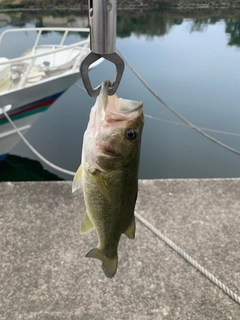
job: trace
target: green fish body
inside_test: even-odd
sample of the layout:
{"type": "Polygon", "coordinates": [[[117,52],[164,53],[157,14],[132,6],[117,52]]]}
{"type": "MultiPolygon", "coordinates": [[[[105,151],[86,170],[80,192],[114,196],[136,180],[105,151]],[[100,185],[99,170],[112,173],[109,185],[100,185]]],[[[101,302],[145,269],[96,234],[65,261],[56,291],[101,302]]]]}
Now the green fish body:
{"type": "Polygon", "coordinates": [[[102,267],[104,272],[107,277],[112,278],[116,273],[118,262],[118,256],[117,249],[120,238],[123,233],[131,239],[135,238],[135,225],[134,210],[137,197],[138,185],[138,173],[141,139],[141,135],[143,127],[143,122],[142,103],[130,100],[118,99],[116,95],[108,96],[108,82],[103,82],[101,91],[91,111],[89,123],[86,131],[84,135],[82,155],[82,162],[74,178],[73,185],[73,192],[82,185],[86,208],[81,227],[81,233],[89,232],[96,228],[98,239],[98,243],[97,247],[88,252],[86,256],[98,259],[102,261],[102,267]]]}

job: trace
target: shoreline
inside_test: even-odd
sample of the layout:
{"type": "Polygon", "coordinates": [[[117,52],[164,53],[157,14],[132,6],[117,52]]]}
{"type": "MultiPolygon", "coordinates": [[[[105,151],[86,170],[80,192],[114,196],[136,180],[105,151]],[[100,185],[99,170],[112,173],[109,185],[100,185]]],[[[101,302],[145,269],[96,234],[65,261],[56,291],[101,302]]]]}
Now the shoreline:
{"type": "MultiPolygon", "coordinates": [[[[57,7],[49,8],[35,8],[31,7],[31,8],[27,7],[11,8],[1,8],[0,6],[0,13],[23,12],[44,12],[48,11],[52,13],[57,11],[60,12],[77,12],[86,13],[88,12],[88,8],[71,8],[67,7],[61,8],[57,7]]],[[[226,10],[235,9],[240,10],[240,5],[238,6],[228,6],[222,7],[224,6],[216,7],[196,7],[198,6],[191,7],[187,6],[175,7],[170,7],[172,6],[161,8],[157,8],[158,10],[174,10],[178,11],[183,10],[197,10],[201,11],[210,10],[226,10]]],[[[139,12],[143,11],[143,8],[140,7],[136,9],[129,7],[131,8],[118,8],[118,11],[124,12],[125,11],[139,12]]],[[[149,8],[144,8],[144,10],[149,11],[152,11],[156,8],[148,7],[149,8]]]]}
{"type": "MultiPolygon", "coordinates": [[[[135,10],[140,11],[147,10],[149,11],[158,9],[167,10],[181,10],[185,9],[190,10],[213,10],[236,9],[240,9],[240,1],[225,1],[227,2],[219,1],[209,1],[204,1],[205,3],[201,1],[197,1],[193,3],[186,0],[184,1],[180,1],[170,0],[166,3],[161,1],[150,4],[143,1],[139,4],[129,5],[129,1],[126,6],[123,0],[118,6],[118,11],[131,11],[135,10]]],[[[0,12],[28,11],[73,11],[88,12],[88,5],[82,4],[76,4],[69,6],[65,4],[59,5],[51,5],[43,3],[40,5],[29,5],[21,1],[16,1],[7,4],[0,0],[0,12]]]]}

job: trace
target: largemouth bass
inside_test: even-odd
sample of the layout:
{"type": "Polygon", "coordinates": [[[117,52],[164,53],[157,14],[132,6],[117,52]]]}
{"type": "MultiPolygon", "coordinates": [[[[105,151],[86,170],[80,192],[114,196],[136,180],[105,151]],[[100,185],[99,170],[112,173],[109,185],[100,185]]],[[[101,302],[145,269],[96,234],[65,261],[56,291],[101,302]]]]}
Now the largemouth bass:
{"type": "Polygon", "coordinates": [[[117,271],[118,259],[117,249],[120,238],[123,233],[132,240],[135,236],[135,225],[134,210],[137,197],[138,187],[138,173],[142,128],[143,130],[143,121],[142,102],[120,99],[116,95],[108,96],[108,90],[109,82],[107,81],[102,84],[100,93],[95,104],[91,110],[89,122],[84,135],[82,153],[81,165],[75,175],[72,187],[73,192],[82,185],[86,208],[86,212],[83,218],[81,228],[81,233],[86,233],[96,228],[98,239],[98,246],[89,252],[85,256],[98,259],[102,261],[102,267],[105,274],[108,278],[112,278],[117,271]]]}

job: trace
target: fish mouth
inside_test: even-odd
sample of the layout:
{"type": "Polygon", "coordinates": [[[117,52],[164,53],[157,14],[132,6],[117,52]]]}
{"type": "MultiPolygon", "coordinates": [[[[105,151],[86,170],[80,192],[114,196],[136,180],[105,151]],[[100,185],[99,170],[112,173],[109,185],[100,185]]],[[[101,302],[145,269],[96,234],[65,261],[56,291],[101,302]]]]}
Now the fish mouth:
{"type": "Polygon", "coordinates": [[[106,155],[110,157],[114,157],[116,158],[121,156],[122,155],[118,153],[113,150],[112,148],[108,147],[104,147],[103,150],[104,155],[106,155]]]}
{"type": "Polygon", "coordinates": [[[110,113],[118,115],[119,118],[131,118],[136,117],[136,113],[138,112],[142,112],[143,103],[142,102],[125,99],[118,98],[116,94],[116,93],[110,96],[108,94],[108,90],[110,85],[112,84],[108,81],[103,81],[101,85],[101,88],[100,93],[98,97],[99,105],[100,106],[98,111],[99,117],[102,121],[105,117],[106,112],[110,112],[110,113]]]}

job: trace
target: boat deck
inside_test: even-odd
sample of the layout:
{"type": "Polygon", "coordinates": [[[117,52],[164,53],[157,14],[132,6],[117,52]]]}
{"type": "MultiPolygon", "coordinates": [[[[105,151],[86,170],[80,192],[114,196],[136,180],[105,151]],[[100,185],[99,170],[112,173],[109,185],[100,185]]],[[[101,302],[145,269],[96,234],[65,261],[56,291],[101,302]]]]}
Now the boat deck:
{"type": "MultiPolygon", "coordinates": [[[[0,96],[6,94],[12,90],[20,90],[32,85],[37,85],[43,81],[50,81],[54,79],[54,77],[61,77],[67,74],[71,74],[78,73],[80,64],[83,59],[89,52],[89,38],[80,37],[78,33],[85,33],[85,36],[88,37],[89,33],[89,28],[14,28],[3,31],[0,35],[0,47],[2,48],[5,43],[11,39],[11,34],[18,37],[24,34],[23,41],[23,49],[26,45],[29,34],[35,39],[34,45],[30,48],[29,48],[17,58],[8,59],[7,57],[0,57],[0,96]],[[53,32],[57,32],[62,35],[59,45],[54,43],[50,44],[44,38],[44,34],[53,32]],[[78,35],[73,43],[67,44],[66,40],[70,34],[78,35]],[[40,41],[48,43],[39,45],[40,41]]],[[[92,67],[101,62],[99,61],[91,66],[92,67]]],[[[19,48],[12,48],[12,51],[19,48]]]]}
{"type": "MultiPolygon", "coordinates": [[[[107,279],[102,272],[99,260],[84,258],[87,252],[96,245],[96,232],[84,235],[80,235],[80,222],[85,210],[81,192],[71,195],[71,182],[44,182],[14,183],[0,183],[0,229],[1,239],[0,262],[1,273],[0,292],[0,319],[62,319],[66,320],[81,319],[87,320],[124,319],[148,320],[175,319],[215,319],[240,319],[240,306],[164,243],[137,220],[136,240],[129,240],[123,235],[119,247],[119,265],[117,275],[112,279],[107,279]]],[[[226,179],[210,180],[144,180],[139,182],[139,194],[136,211],[172,240],[233,291],[240,296],[240,272],[239,267],[240,249],[240,179],[226,179]]]]}

